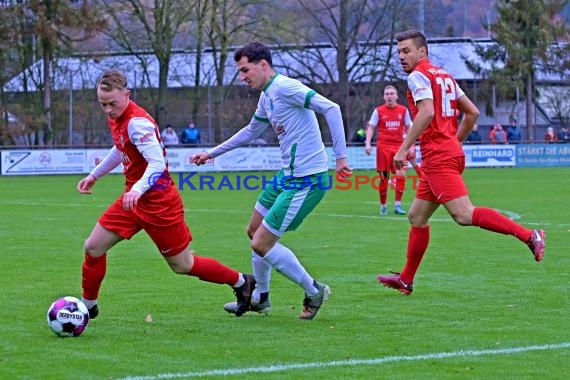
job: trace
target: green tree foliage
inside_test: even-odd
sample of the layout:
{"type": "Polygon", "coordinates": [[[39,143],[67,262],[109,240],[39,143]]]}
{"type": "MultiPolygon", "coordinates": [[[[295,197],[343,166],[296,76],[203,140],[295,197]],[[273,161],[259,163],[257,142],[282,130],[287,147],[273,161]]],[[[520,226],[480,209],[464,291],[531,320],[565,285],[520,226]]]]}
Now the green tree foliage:
{"type": "Polygon", "coordinates": [[[497,0],[496,5],[498,16],[496,21],[489,26],[496,44],[489,47],[478,46],[477,51],[485,66],[471,63],[470,67],[494,84],[500,96],[512,97],[517,88],[524,88],[526,107],[526,123],[530,140],[534,140],[534,99],[536,95],[535,82],[537,71],[554,72],[564,75],[565,69],[567,73],[570,59],[568,53],[568,27],[558,16],[566,4],[568,0],[497,0]]]}

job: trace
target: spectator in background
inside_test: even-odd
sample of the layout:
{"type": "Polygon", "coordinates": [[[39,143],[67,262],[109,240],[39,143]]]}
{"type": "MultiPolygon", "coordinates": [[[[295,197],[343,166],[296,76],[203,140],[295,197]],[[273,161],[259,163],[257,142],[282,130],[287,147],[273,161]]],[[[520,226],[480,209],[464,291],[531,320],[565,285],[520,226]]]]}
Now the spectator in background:
{"type": "Polygon", "coordinates": [[[353,138],[352,137],[352,142],[359,143],[364,143],[366,140],[366,129],[362,127],[356,131],[356,132],[353,138]]]}
{"type": "Polygon", "coordinates": [[[522,137],[521,129],[518,125],[517,120],[514,118],[511,119],[511,124],[507,129],[507,139],[508,143],[513,144],[518,144],[520,141],[522,137]]]}
{"type": "Polygon", "coordinates": [[[559,142],[568,143],[570,140],[570,133],[568,129],[568,127],[564,126],[558,131],[557,135],[558,139],[559,142]]]}
{"type": "Polygon", "coordinates": [[[507,142],[507,136],[505,131],[500,123],[496,123],[490,132],[489,137],[493,145],[494,144],[506,144],[507,142]]]}
{"type": "Polygon", "coordinates": [[[172,125],[168,124],[161,134],[161,138],[165,146],[176,145],[180,144],[179,143],[179,139],[177,134],[174,130],[172,125]]]}
{"type": "Polygon", "coordinates": [[[554,129],[552,127],[548,127],[544,138],[546,142],[551,143],[558,142],[559,138],[558,138],[557,134],[554,133],[554,129]]]}
{"type": "Polygon", "coordinates": [[[182,134],[182,143],[185,144],[200,144],[200,131],[191,120],[188,125],[184,130],[182,134]]]}
{"type": "Polygon", "coordinates": [[[468,135],[465,141],[468,143],[475,144],[480,144],[482,141],[482,137],[479,131],[478,130],[478,125],[476,124],[475,123],[471,131],[468,135]]]}

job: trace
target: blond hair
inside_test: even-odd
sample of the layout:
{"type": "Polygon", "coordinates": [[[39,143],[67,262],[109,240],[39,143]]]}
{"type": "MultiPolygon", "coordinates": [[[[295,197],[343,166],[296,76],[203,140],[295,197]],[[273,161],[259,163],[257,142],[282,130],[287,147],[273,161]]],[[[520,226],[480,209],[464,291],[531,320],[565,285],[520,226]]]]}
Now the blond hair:
{"type": "Polygon", "coordinates": [[[100,77],[97,82],[97,89],[107,92],[111,92],[115,89],[122,90],[127,88],[127,79],[125,75],[119,70],[112,69],[104,72],[100,77]]]}

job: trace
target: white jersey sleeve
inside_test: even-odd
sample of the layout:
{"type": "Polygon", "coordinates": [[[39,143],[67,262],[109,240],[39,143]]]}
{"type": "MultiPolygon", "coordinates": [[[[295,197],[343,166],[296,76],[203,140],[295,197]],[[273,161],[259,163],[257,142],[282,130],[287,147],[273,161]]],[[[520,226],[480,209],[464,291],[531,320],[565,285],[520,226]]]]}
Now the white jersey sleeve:
{"type": "Polygon", "coordinates": [[[375,108],[370,117],[368,124],[376,128],[379,122],[379,117],[377,109],[375,108]]]}
{"type": "Polygon", "coordinates": [[[138,150],[148,163],[146,170],[142,176],[133,186],[131,190],[144,194],[151,186],[150,177],[155,173],[163,173],[166,169],[166,162],[163,147],[156,135],[156,126],[149,120],[142,117],[135,117],[130,120],[128,126],[128,132],[131,142],[136,146],[138,150]]]}
{"type": "Polygon", "coordinates": [[[92,175],[97,179],[105,175],[111,171],[119,165],[122,161],[122,156],[120,151],[114,145],[109,151],[102,161],[92,170],[90,174],[92,175]]]}
{"type": "Polygon", "coordinates": [[[242,128],[226,141],[213,148],[212,148],[207,151],[210,157],[214,158],[222,154],[249,143],[256,139],[269,125],[269,121],[262,106],[260,108],[261,101],[261,97],[257,109],[249,124],[242,128]]]}
{"type": "Polygon", "coordinates": [[[431,87],[431,83],[429,79],[422,73],[418,71],[414,71],[408,76],[407,81],[408,87],[411,93],[415,103],[421,100],[426,99],[434,99],[431,87]]]}
{"type": "Polygon", "coordinates": [[[333,149],[335,154],[335,158],[347,158],[346,142],[341,111],[338,105],[318,93],[314,93],[310,98],[310,102],[308,108],[324,115],[330,130],[333,144],[333,149]]]}

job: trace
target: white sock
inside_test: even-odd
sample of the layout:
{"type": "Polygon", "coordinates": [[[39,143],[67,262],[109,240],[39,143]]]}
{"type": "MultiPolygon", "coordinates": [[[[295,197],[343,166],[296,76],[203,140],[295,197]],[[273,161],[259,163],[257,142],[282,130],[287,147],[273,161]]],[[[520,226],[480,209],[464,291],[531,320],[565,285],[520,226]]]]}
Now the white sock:
{"type": "MultiPolygon", "coordinates": [[[[256,286],[253,292],[252,297],[252,303],[259,303],[260,299],[260,293],[265,293],[269,292],[270,284],[270,279],[272,266],[267,262],[260,256],[253,251],[252,252],[252,266],[253,274],[256,280],[256,286]]],[[[280,245],[278,242],[276,245],[280,245]]]]}
{"type": "Polygon", "coordinates": [[[82,297],[82,301],[86,306],[89,309],[95,305],[97,304],[97,300],[90,300],[83,298],[82,297]]]}
{"type": "Polygon", "coordinates": [[[314,280],[308,273],[298,260],[294,253],[286,247],[280,244],[276,244],[264,257],[264,260],[270,264],[280,273],[295,283],[300,285],[308,296],[315,296],[318,292],[314,285],[314,280]]]}
{"type": "Polygon", "coordinates": [[[395,201],[395,207],[400,206],[401,206],[401,201],[395,201]]]}
{"type": "Polygon", "coordinates": [[[242,286],[245,282],[245,279],[242,273],[239,273],[238,279],[236,283],[231,287],[236,288],[238,288],[242,286]]]}

